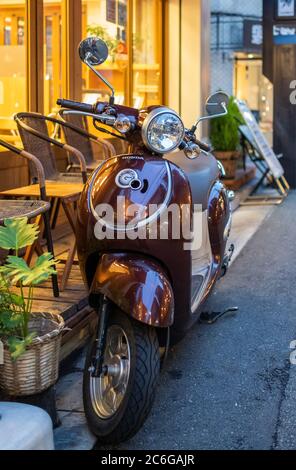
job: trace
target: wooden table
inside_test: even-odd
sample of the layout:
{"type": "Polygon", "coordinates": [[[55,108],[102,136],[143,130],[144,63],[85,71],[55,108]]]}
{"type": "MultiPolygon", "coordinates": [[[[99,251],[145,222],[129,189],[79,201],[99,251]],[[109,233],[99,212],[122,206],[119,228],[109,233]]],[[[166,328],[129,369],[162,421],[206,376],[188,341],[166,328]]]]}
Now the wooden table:
{"type": "MultiPolygon", "coordinates": [[[[46,180],[46,191],[47,197],[52,201],[53,205],[56,200],[60,200],[70,225],[75,235],[75,227],[76,215],[73,207],[73,203],[77,202],[84,187],[83,183],[68,183],[57,181],[46,180]]],[[[40,195],[40,188],[38,183],[31,185],[0,192],[0,195],[7,197],[27,197],[38,198],[40,195]]],[[[66,261],[60,285],[60,289],[62,292],[65,288],[70,274],[76,251],[76,240],[70,250],[69,255],[66,261]]]]}
{"type": "MultiPolygon", "coordinates": [[[[46,180],[46,193],[49,198],[60,198],[62,199],[75,198],[80,195],[84,186],[83,183],[66,183],[61,181],[57,181],[46,180]]],[[[40,188],[38,184],[31,185],[4,191],[0,191],[0,195],[15,197],[34,197],[38,198],[40,195],[40,188]]]]}

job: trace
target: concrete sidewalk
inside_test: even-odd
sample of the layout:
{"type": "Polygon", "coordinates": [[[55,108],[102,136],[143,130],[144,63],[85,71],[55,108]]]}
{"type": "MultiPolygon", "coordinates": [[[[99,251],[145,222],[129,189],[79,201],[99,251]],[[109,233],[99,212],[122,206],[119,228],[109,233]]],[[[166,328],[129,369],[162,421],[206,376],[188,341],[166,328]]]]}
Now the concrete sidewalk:
{"type": "MultiPolygon", "coordinates": [[[[240,414],[244,412],[240,397],[241,380],[247,380],[246,367],[246,359],[240,357],[249,353],[248,337],[257,329],[256,323],[249,318],[246,300],[250,301],[249,286],[245,278],[255,270],[258,277],[260,265],[248,267],[248,258],[254,255],[254,239],[243,249],[257,231],[266,218],[273,214],[282,213],[284,209],[278,209],[273,206],[240,207],[234,214],[231,240],[236,246],[235,257],[240,257],[233,264],[228,276],[219,283],[208,308],[214,308],[218,310],[235,305],[240,306],[240,313],[235,317],[225,318],[213,326],[204,326],[196,325],[184,341],[171,351],[167,365],[160,378],[157,399],[150,417],[143,428],[134,439],[118,448],[123,449],[169,449],[230,448],[239,448],[239,442],[243,445],[243,437],[233,435],[238,433],[231,423],[240,418],[240,414]],[[242,359],[242,368],[238,363],[242,359]]],[[[88,430],[83,412],[82,395],[82,374],[84,354],[81,353],[57,384],[58,407],[62,426],[55,430],[55,444],[57,449],[91,449],[97,440],[88,430]]],[[[263,388],[259,379],[251,384],[254,390],[263,388]]],[[[252,362],[256,363],[256,353],[252,351],[252,362]]],[[[258,404],[257,398],[251,398],[248,402],[258,404]]],[[[252,316],[256,318],[256,307],[253,307],[252,316]]],[[[273,218],[266,222],[273,224],[273,218]]],[[[269,251],[269,247],[265,246],[265,251],[269,251]]]]}

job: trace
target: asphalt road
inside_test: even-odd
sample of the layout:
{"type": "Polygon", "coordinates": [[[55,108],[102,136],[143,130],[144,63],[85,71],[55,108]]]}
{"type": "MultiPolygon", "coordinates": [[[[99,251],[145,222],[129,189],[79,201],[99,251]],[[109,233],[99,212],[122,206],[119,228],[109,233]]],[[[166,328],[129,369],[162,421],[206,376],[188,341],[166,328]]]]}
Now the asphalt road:
{"type": "Polygon", "coordinates": [[[152,412],[141,431],[130,441],[115,448],[133,450],[200,449],[296,449],[296,366],[290,363],[290,342],[296,339],[296,242],[296,193],[292,193],[287,201],[273,212],[234,262],[227,276],[221,280],[207,305],[207,309],[216,311],[235,306],[239,306],[239,313],[233,316],[224,317],[212,326],[196,324],[184,340],[171,351],[165,368],[160,378],[157,396],[152,412]]]}

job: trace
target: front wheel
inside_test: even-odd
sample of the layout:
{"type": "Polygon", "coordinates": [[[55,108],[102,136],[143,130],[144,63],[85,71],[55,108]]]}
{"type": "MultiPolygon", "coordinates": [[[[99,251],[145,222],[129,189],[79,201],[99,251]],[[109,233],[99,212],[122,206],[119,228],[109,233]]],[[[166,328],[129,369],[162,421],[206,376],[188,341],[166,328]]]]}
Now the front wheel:
{"type": "Polygon", "coordinates": [[[100,442],[107,444],[116,444],[132,437],[141,427],[148,415],[153,403],[160,366],[158,337],[155,330],[128,317],[123,312],[110,312],[106,335],[105,351],[103,364],[105,373],[98,378],[92,376],[90,371],[95,350],[95,336],[90,345],[85,364],[83,387],[83,394],[85,414],[91,431],[97,436],[100,442]]]}

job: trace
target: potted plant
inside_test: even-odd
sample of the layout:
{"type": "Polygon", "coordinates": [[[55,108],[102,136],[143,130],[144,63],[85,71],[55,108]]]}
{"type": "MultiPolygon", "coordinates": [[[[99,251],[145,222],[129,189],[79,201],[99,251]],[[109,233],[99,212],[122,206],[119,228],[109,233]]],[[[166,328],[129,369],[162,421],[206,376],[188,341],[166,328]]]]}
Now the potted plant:
{"type": "Polygon", "coordinates": [[[49,313],[33,312],[33,301],[34,287],[47,280],[55,272],[55,262],[51,253],[45,253],[38,257],[33,266],[29,266],[19,254],[21,249],[32,245],[38,237],[38,227],[34,224],[28,224],[27,217],[17,219],[6,219],[0,230],[0,248],[15,253],[8,256],[4,265],[0,266],[0,340],[3,344],[3,363],[0,367],[0,388],[9,395],[18,396],[35,394],[47,389],[56,382],[58,375],[60,342],[64,323],[62,316],[49,313]]]}
{"type": "Polygon", "coordinates": [[[220,160],[224,167],[226,174],[225,178],[231,179],[235,178],[238,159],[240,155],[239,148],[240,141],[238,127],[244,123],[243,119],[235,102],[235,98],[231,96],[228,106],[228,114],[222,117],[213,119],[210,126],[210,139],[214,150],[214,154],[217,159],[220,160]]]}

